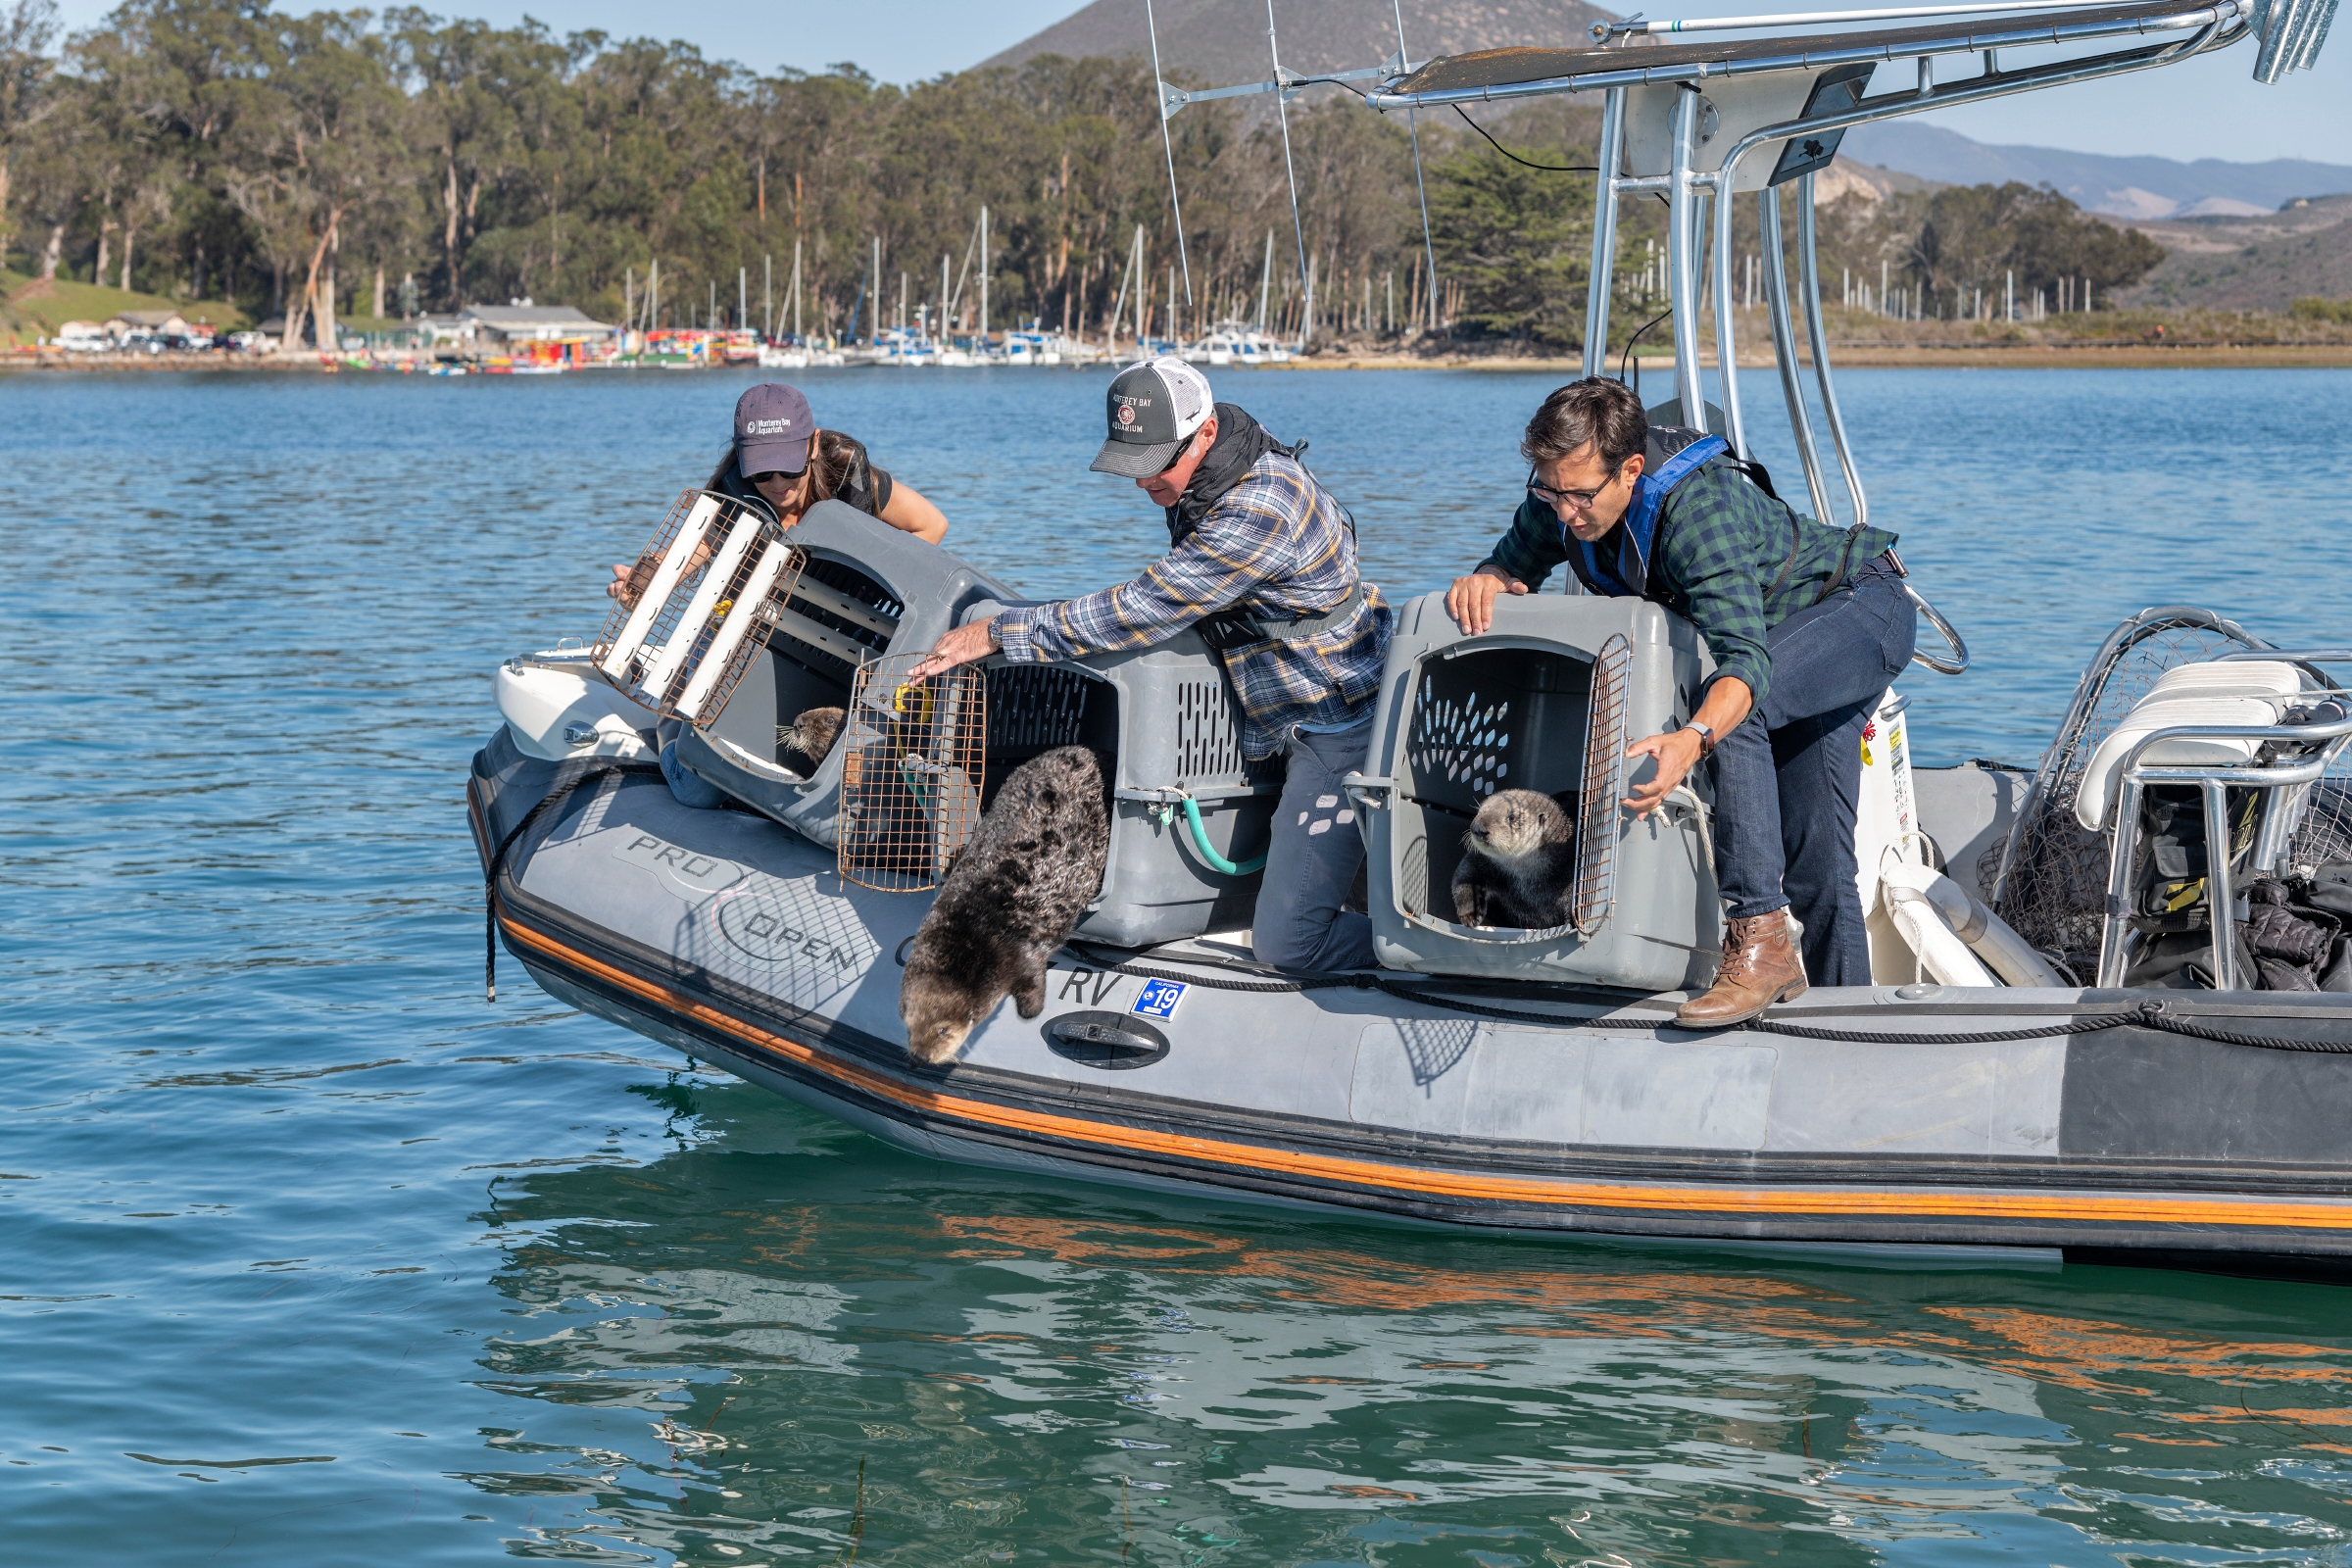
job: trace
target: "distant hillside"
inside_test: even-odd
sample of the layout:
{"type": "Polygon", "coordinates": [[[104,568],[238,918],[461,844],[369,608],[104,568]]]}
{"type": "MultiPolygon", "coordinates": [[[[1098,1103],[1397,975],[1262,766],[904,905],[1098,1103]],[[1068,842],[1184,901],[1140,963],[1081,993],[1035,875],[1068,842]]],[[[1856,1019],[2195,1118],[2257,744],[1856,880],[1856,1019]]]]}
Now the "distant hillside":
{"type": "Polygon", "coordinates": [[[2230,310],[2283,310],[2299,297],[2352,298],[2352,195],[2333,195],[2256,217],[2221,217],[2131,223],[2173,252],[2149,276],[2123,296],[2124,303],[2155,307],[2194,306],[2230,310]]]}
{"type": "Polygon", "coordinates": [[[2088,211],[2133,220],[2246,216],[2271,213],[2291,198],[2352,192],[2352,167],[2294,160],[2240,164],[2206,158],[2190,164],[2159,157],[2116,157],[2031,146],[1985,145],[1939,126],[1899,121],[1858,126],[1848,131],[1841,150],[1848,156],[1943,183],[1970,184],[2011,181],[2051,185],[2088,211]]]}
{"type": "MultiPolygon", "coordinates": [[[[1411,58],[1416,62],[1441,55],[1506,46],[1586,44],[1590,24],[1614,15],[1575,0],[1408,0],[1401,8],[1411,58]]],[[[1265,0],[1157,0],[1155,11],[1162,67],[1220,85],[1270,78],[1265,0]]],[[[1397,49],[1391,6],[1370,0],[1284,0],[1276,13],[1284,68],[1309,74],[1378,65],[1397,49]]],[[[1149,52],[1144,8],[1137,0],[1098,0],[982,64],[1013,65],[1042,54],[1112,57],[1149,52]]]]}

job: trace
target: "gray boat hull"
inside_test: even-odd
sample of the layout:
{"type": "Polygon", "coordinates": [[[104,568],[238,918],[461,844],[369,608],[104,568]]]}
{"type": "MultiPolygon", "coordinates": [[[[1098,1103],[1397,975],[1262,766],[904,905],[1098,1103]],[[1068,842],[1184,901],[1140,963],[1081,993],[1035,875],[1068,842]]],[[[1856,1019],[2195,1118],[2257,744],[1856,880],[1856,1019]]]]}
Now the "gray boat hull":
{"type": "MultiPolygon", "coordinates": [[[[1700,1036],[1671,1028],[1672,1000],[1537,983],[1408,978],[1426,997],[1359,984],[1292,993],[1210,941],[1131,956],[1072,950],[1055,958],[1043,1016],[1024,1021],[1004,1003],[944,1070],[911,1063],[897,1017],[899,961],[930,900],[845,884],[828,854],[765,818],[679,807],[652,769],[543,762],[520,755],[501,732],[477,758],[468,795],[500,941],[550,993],[912,1151],[933,1156],[1146,1187],[1482,1229],[1788,1244],[2087,1250],[2223,1258],[2352,1258],[2352,1057],[2326,1048],[2352,1041],[2352,1008],[2336,996],[2165,994],[2163,1018],[2141,1021],[2142,993],[1933,988],[1816,990],[1753,1028],[1700,1036]],[[1127,1019],[1149,981],[1138,965],[1184,980],[1182,999],[1152,1024],[1168,1049],[1141,1064],[1070,1049],[1073,1014],[1127,1019]],[[2271,1040],[2259,1048],[2177,1033],[2180,1026],[2271,1040]]],[[[1956,853],[1992,829],[2002,785],[1984,778],[1946,781],[1960,819],[1937,834],[1956,853]]]]}

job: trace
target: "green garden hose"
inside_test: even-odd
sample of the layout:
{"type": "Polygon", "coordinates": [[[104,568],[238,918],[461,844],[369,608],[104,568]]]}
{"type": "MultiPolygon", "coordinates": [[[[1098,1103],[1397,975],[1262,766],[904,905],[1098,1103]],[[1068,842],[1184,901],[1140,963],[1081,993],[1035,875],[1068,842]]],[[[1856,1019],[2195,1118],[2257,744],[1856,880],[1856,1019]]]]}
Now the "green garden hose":
{"type": "Polygon", "coordinates": [[[1197,852],[1213,869],[1228,875],[1248,875],[1259,871],[1266,863],[1266,856],[1262,854],[1247,861],[1237,863],[1224,858],[1210,845],[1198,804],[1189,795],[1181,802],[1197,852]]]}

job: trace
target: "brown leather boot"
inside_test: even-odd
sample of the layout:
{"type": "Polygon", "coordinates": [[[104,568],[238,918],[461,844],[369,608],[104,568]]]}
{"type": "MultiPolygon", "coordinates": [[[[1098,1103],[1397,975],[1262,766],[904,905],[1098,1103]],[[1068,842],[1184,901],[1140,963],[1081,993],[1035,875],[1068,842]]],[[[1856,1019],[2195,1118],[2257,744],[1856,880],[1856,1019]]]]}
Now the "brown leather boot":
{"type": "Polygon", "coordinates": [[[1713,985],[1705,993],[1683,1004],[1676,1013],[1677,1023],[1694,1028],[1718,1028],[1743,1023],[1760,1015],[1772,1003],[1799,998],[1808,988],[1801,961],[1789,941],[1786,909],[1751,918],[1735,918],[1729,922],[1721,964],[1713,985]]]}

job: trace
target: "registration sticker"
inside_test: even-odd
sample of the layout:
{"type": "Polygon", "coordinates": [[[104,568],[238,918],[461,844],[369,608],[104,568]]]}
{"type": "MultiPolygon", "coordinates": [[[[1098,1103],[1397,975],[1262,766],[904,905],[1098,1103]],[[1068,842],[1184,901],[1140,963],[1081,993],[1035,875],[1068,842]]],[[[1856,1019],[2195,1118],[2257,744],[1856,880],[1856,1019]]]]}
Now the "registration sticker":
{"type": "Polygon", "coordinates": [[[1155,979],[1147,981],[1130,1009],[1131,1013],[1166,1020],[1171,1018],[1188,991],[1187,983],[1155,979]]]}

